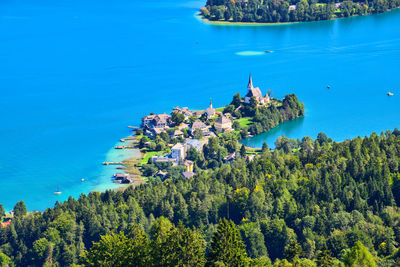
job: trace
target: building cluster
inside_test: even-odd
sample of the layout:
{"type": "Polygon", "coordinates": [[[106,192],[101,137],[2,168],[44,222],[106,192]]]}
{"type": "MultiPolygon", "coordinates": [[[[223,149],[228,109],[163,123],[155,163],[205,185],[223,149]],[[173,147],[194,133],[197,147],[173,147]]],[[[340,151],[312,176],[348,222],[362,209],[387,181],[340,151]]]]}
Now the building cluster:
{"type": "Polygon", "coordinates": [[[152,156],[151,161],[154,163],[172,163],[173,166],[181,165],[186,167],[186,171],[182,175],[187,178],[189,178],[194,175],[193,170],[193,162],[186,159],[189,149],[194,148],[198,153],[202,153],[203,147],[208,141],[207,139],[203,140],[194,139],[192,138],[188,138],[182,143],[178,143],[173,146],[170,153],[166,155],[152,156]]]}
{"type": "MultiPolygon", "coordinates": [[[[232,130],[232,120],[221,113],[216,111],[212,104],[211,100],[209,107],[203,111],[192,111],[185,107],[182,108],[178,107],[173,108],[173,111],[184,115],[184,122],[177,126],[172,120],[172,116],[168,114],[157,114],[146,116],[142,118],[142,128],[146,135],[153,137],[163,132],[168,132],[171,138],[181,138],[182,142],[177,143],[171,147],[171,153],[164,155],[152,156],[151,161],[155,163],[171,163],[175,166],[181,165],[186,167],[186,171],[181,174],[186,178],[190,178],[194,175],[193,168],[193,162],[185,159],[190,148],[194,148],[197,152],[202,153],[203,147],[208,142],[208,138],[215,137],[221,132],[227,132],[232,130]],[[207,124],[203,121],[214,119],[217,115],[219,116],[216,120],[213,125],[207,124]],[[201,131],[201,140],[195,138],[197,132],[201,131]],[[185,139],[185,132],[187,133],[185,139]]],[[[163,177],[167,174],[159,171],[154,176],[163,177]]]]}
{"type": "MultiPolygon", "coordinates": [[[[181,165],[186,166],[186,170],[182,175],[187,178],[193,177],[193,162],[186,160],[187,153],[189,149],[194,148],[202,154],[203,146],[208,143],[208,138],[215,137],[220,133],[232,131],[233,129],[232,117],[228,114],[222,114],[222,112],[217,112],[210,99],[209,107],[203,111],[192,111],[185,107],[182,108],[178,107],[173,108],[172,114],[175,112],[184,115],[184,122],[177,126],[172,120],[172,115],[166,114],[153,114],[142,118],[142,128],[145,134],[150,137],[154,137],[163,132],[168,132],[171,138],[180,138],[179,142],[173,145],[169,154],[163,155],[152,156],[151,161],[154,163],[171,163],[175,166],[181,165]],[[197,134],[201,131],[201,137],[197,134]]],[[[253,86],[252,78],[250,74],[247,90],[247,93],[242,101],[247,104],[251,103],[251,99],[255,98],[259,105],[270,103],[271,99],[268,93],[263,96],[259,88],[253,86]]],[[[163,178],[166,174],[159,170],[155,175],[163,178]]],[[[231,161],[235,159],[237,155],[233,154],[226,161],[231,161]]],[[[120,181],[125,181],[126,177],[122,177],[120,181]]]]}
{"type": "Polygon", "coordinates": [[[179,137],[184,135],[183,129],[185,129],[193,135],[194,131],[199,128],[202,132],[204,137],[216,137],[211,125],[208,125],[199,119],[204,115],[207,120],[215,118],[216,114],[220,116],[215,123],[215,131],[220,132],[232,131],[232,123],[231,119],[216,111],[213,107],[211,100],[209,107],[203,111],[191,111],[186,107],[182,108],[178,107],[173,108],[173,112],[179,113],[185,116],[184,119],[185,123],[191,119],[195,120],[190,124],[183,123],[177,126],[172,120],[172,116],[168,114],[154,114],[146,116],[142,118],[142,128],[148,136],[154,136],[165,131],[169,132],[170,137],[179,137]],[[172,131],[168,130],[172,129],[172,131]]]}

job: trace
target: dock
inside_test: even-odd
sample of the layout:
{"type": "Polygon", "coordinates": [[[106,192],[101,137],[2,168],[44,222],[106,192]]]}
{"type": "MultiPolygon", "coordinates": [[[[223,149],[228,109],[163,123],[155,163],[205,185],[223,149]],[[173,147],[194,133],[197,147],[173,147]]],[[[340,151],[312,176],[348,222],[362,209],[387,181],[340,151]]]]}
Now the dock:
{"type": "Polygon", "coordinates": [[[134,140],[137,138],[134,136],[129,136],[127,137],[119,140],[122,142],[124,142],[128,140],[134,140]]]}
{"type": "Polygon", "coordinates": [[[122,165],[125,163],[121,162],[103,162],[103,165],[122,165]]]}
{"type": "Polygon", "coordinates": [[[141,129],[139,127],[133,126],[128,126],[128,128],[135,130],[141,129]]]}
{"type": "Polygon", "coordinates": [[[124,166],[118,166],[120,167],[116,167],[116,169],[125,170],[126,170],[126,167],[124,166]]]}
{"type": "Polygon", "coordinates": [[[132,149],[135,147],[133,146],[115,146],[115,149],[132,149]]]}

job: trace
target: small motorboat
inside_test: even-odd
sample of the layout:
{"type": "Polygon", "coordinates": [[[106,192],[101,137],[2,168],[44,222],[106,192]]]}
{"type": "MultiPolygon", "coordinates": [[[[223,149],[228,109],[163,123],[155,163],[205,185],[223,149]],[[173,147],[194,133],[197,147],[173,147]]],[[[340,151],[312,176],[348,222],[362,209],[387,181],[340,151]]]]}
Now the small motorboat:
{"type": "Polygon", "coordinates": [[[57,195],[63,194],[62,193],[59,189],[59,187],[57,187],[57,190],[53,193],[57,195]]]}
{"type": "Polygon", "coordinates": [[[82,177],[81,182],[84,182],[86,180],[83,178],[82,177]]]}
{"type": "Polygon", "coordinates": [[[389,96],[393,96],[395,95],[391,92],[388,92],[387,95],[389,96]]]}
{"type": "Polygon", "coordinates": [[[268,50],[263,51],[266,53],[272,53],[272,51],[268,50]]]}
{"type": "Polygon", "coordinates": [[[330,85],[327,85],[327,88],[330,89],[331,88],[330,85]]]}

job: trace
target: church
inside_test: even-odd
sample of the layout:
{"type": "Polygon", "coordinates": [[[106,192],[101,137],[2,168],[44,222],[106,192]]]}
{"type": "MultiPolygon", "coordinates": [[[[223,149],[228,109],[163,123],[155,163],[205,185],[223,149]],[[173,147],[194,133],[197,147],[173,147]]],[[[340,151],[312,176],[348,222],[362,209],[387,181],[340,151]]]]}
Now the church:
{"type": "Polygon", "coordinates": [[[247,89],[248,90],[246,95],[244,98],[244,102],[248,104],[253,96],[255,97],[259,104],[266,104],[270,102],[270,97],[266,92],[265,96],[263,96],[259,87],[254,87],[253,84],[251,75],[250,73],[247,89]]]}

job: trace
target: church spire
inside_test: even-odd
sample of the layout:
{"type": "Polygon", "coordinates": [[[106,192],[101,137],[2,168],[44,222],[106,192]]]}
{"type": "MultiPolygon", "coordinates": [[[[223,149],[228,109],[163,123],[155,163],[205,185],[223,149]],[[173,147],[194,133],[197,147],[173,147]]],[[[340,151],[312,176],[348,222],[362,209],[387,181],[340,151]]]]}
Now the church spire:
{"type": "Polygon", "coordinates": [[[251,72],[249,78],[248,86],[247,86],[249,91],[254,88],[253,86],[251,72]]]}

